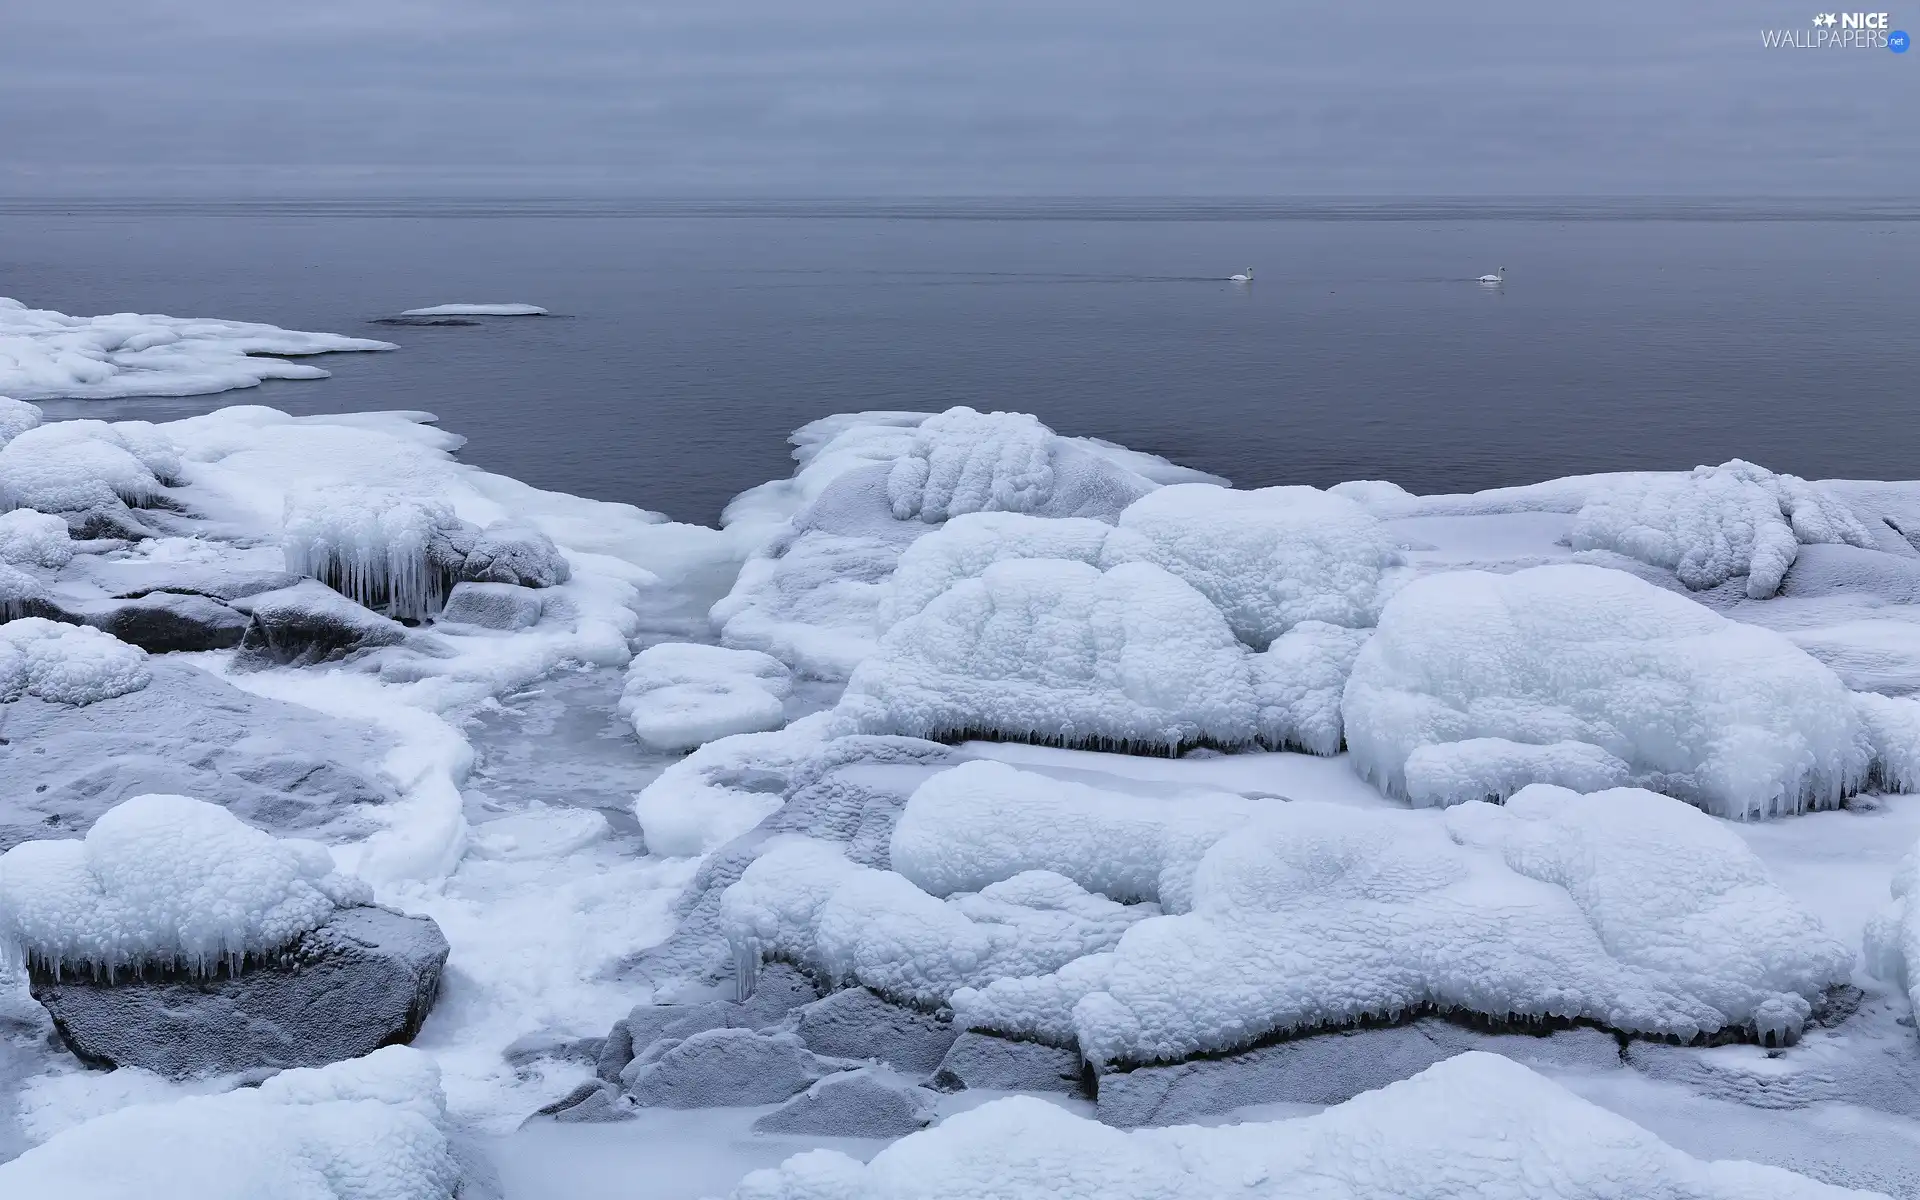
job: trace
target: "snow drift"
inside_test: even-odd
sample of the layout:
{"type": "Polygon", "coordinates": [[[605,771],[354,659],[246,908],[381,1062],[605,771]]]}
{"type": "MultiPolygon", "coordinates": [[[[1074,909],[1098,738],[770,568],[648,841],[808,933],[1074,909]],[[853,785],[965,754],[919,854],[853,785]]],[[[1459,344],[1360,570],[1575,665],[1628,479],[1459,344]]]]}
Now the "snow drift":
{"type": "Polygon", "coordinates": [[[1427,806],[1503,796],[1530,781],[1589,787],[1632,783],[1680,797],[1717,815],[1750,819],[1834,806],[1867,780],[1873,756],[1850,693],[1836,675],[1776,632],[1738,623],[1621,571],[1570,564],[1539,567],[1503,576],[1468,570],[1427,576],[1406,586],[1386,606],[1377,632],[1360,651],[1343,696],[1344,729],[1356,768],[1388,793],[1427,806]]]}
{"type": "MultiPolygon", "coordinates": [[[[55,704],[86,705],[146,688],[151,678],[146,652],[93,628],[58,623],[36,616],[0,623],[0,703],[30,696],[55,704]]],[[[7,589],[6,579],[0,576],[0,591],[7,589]]]]}
{"type": "Polygon", "coordinates": [[[138,396],[189,396],[255,386],[267,379],[326,378],[325,370],[264,355],[302,356],[336,352],[392,350],[392,343],[328,334],[291,331],[264,324],[125,313],[91,317],[74,317],[49,310],[30,309],[15,300],[0,298],[0,394],[26,400],[61,398],[110,399],[138,396]]]}
{"type": "Polygon", "coordinates": [[[453,1200],[462,1176],[450,1144],[439,1070],[425,1053],[391,1046],[361,1058],[317,1068],[283,1071],[253,1088],[124,1108],[67,1130],[0,1167],[0,1192],[10,1196],[60,1195],[78,1200],[262,1200],[453,1200]]]}
{"type": "Polygon", "coordinates": [[[1761,600],[1775,595],[1801,544],[1843,544],[1867,549],[1875,543],[1846,503],[1816,485],[1736,459],[1717,467],[1700,466],[1689,474],[1626,475],[1602,488],[1579,509],[1571,533],[1572,548],[1612,550],[1673,571],[1687,587],[1701,591],[1745,575],[1747,596],[1761,600]]]}
{"type": "Polygon", "coordinates": [[[1698,1160],[1505,1057],[1476,1052],[1449,1059],[1415,1076],[1310,1116],[1269,1122],[1120,1131],[1033,1097],[1009,1097],[960,1113],[884,1148],[867,1164],[837,1151],[813,1150],[745,1177],[733,1200],[954,1200],[990,1196],[1000,1200],[1175,1200],[1310,1196],[1317,1200],[1449,1200],[1469,1196],[1522,1200],[1610,1200],[1627,1196],[1698,1200],[1864,1200],[1872,1194],[1826,1185],[1782,1169],[1745,1162],[1698,1160]]]}
{"type": "Polygon", "coordinates": [[[183,969],[202,976],[278,950],[328,919],[339,906],[371,902],[371,892],[358,880],[337,872],[327,849],[315,842],[278,838],[247,825],[221,807],[182,796],[145,795],[126,800],[100,817],[83,839],[27,841],[0,855],[0,941],[49,971],[85,971],[99,978],[152,969],[183,969]]]}

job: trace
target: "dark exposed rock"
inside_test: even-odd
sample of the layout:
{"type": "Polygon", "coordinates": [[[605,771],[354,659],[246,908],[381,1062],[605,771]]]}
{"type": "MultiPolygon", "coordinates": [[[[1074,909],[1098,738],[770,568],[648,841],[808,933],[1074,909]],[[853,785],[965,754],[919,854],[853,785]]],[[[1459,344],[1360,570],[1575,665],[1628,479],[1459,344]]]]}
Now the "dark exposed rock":
{"type": "Polygon", "coordinates": [[[1081,1061],[1075,1051],[1038,1043],[1005,1039],[971,1030],[959,1034],[933,1075],[932,1086],[943,1091],[980,1089],[1081,1092],[1081,1061]]]}
{"type": "Polygon", "coordinates": [[[898,1138],[919,1130],[932,1121],[933,1107],[931,1094],[907,1081],[870,1068],[830,1075],[755,1122],[754,1132],[839,1137],[898,1138]]]}
{"type": "Polygon", "coordinates": [[[37,969],[32,976],[33,996],[48,1009],[63,1040],[83,1061],[109,1067],[137,1067],[175,1078],[193,1078],[266,1068],[312,1067],[361,1056],[381,1046],[411,1041],[432,1008],[449,948],[434,921],[370,906],[345,908],[277,956],[229,974],[197,979],[179,973],[106,982],[69,976],[58,980],[37,969]]]}
{"type": "Polygon", "coordinates": [[[482,529],[467,523],[436,530],[428,556],[445,570],[452,581],[511,584],[534,588],[552,587],[570,579],[570,565],[550,538],[532,527],[502,520],[482,529]]]}
{"type": "Polygon", "coordinates": [[[247,615],[205,596],[158,592],[134,599],[87,602],[68,606],[80,623],[90,625],[152,653],[227,649],[239,645],[250,621],[247,615]]]}
{"type": "Polygon", "coordinates": [[[863,987],[844,990],[798,1010],[795,1031],[808,1048],[821,1055],[857,1059],[876,1059],[908,1074],[927,1075],[936,1070],[960,1033],[949,1021],[889,1002],[863,987]]]}
{"type": "Polygon", "coordinates": [[[319,583],[308,580],[291,587],[239,600],[234,605],[252,616],[233,662],[237,670],[282,665],[302,666],[340,660],[360,650],[406,643],[408,634],[404,626],[367,609],[319,583]]]}
{"type": "Polygon", "coordinates": [[[538,1110],[530,1120],[546,1117],[562,1123],[601,1123],[635,1119],[635,1110],[613,1086],[602,1080],[593,1080],[582,1084],[560,1099],[538,1110]]]}
{"type": "Polygon", "coordinates": [[[810,1053],[792,1034],[772,1034],[737,1028],[718,1028],[695,1034],[679,1042],[653,1062],[628,1071],[625,1093],[642,1107],[695,1108],[779,1103],[845,1065],[810,1053]]]}

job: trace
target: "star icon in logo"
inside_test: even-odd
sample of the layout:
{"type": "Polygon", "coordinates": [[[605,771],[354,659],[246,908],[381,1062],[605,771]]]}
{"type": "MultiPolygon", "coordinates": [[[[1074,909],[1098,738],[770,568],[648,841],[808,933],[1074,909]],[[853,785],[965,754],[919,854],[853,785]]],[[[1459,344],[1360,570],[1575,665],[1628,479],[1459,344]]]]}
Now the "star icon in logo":
{"type": "Polygon", "coordinates": [[[1811,23],[1817,27],[1830,27],[1838,23],[1836,14],[1830,13],[1822,13],[1815,16],[1811,23]]]}

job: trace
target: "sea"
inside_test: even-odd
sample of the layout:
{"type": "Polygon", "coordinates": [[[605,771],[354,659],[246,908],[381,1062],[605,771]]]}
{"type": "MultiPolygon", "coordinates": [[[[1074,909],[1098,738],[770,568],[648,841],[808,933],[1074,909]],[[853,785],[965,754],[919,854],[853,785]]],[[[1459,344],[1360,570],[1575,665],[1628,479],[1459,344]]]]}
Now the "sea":
{"type": "Polygon", "coordinates": [[[333,377],[197,398],[48,403],[54,416],[167,419],[239,402],[303,412],[424,409],[467,438],[464,459],[543,487],[638,505],[709,524],[734,493],[789,471],[787,431],[824,414],[863,409],[939,410],[957,404],[1032,412],[1061,432],[1102,437],[1256,486],[1386,478],[1417,492],[1473,490],[1606,469],[1682,469],[1739,457],[1808,477],[1916,478],[1914,355],[1920,338],[1920,202],[1718,199],[1261,199],[689,200],[330,197],[326,199],[0,199],[0,295],[74,314],[133,311],[239,319],[393,340],[398,352],[321,358],[333,377]],[[450,302],[530,302],[553,315],[448,326],[379,325],[402,309],[450,302]]]}

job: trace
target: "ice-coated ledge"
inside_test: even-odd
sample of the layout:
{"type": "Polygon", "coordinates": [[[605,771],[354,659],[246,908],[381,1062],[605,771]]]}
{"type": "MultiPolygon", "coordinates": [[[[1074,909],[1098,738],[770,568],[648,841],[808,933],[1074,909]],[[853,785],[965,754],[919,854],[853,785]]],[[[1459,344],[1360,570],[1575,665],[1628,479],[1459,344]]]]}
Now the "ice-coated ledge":
{"type": "Polygon", "coordinates": [[[268,356],[307,356],[328,353],[397,349],[393,343],[332,334],[294,331],[259,323],[124,313],[82,318],[25,306],[16,300],[0,297],[0,395],[22,400],[53,399],[114,399],[139,396],[192,396],[255,386],[267,379],[314,379],[328,376],[321,368],[268,356]]]}
{"type": "Polygon", "coordinates": [[[1784,1170],[1741,1161],[1700,1161],[1508,1059],[1476,1051],[1450,1059],[1417,1075],[1312,1116],[1218,1127],[1189,1126],[1122,1132],[1029,1096],[995,1100],[886,1147],[867,1164],[836,1151],[816,1150],[748,1176],[733,1193],[734,1200],[955,1200],[990,1196],[1006,1200],[1123,1200],[1305,1196],[1321,1200],[1430,1200],[1493,1195],[1511,1200],[1601,1200],[1608,1197],[1664,1196],[1697,1200],[1862,1200],[1875,1194],[1825,1185],[1784,1170]]]}

